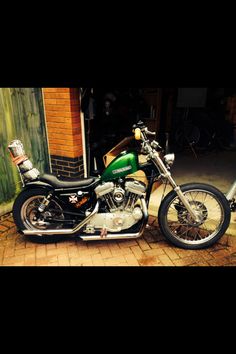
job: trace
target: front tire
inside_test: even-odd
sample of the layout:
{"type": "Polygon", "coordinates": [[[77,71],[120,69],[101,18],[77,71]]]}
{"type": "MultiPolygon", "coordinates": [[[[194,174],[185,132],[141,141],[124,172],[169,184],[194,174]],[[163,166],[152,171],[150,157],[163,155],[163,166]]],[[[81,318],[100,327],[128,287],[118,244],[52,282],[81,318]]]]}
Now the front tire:
{"type": "MultiPolygon", "coordinates": [[[[43,225],[43,220],[40,225],[40,223],[34,222],[34,216],[37,211],[37,208],[44,197],[48,195],[49,191],[45,189],[41,188],[37,188],[33,189],[24,190],[19,194],[14,203],[13,208],[13,218],[19,232],[26,229],[31,230],[40,230],[48,228],[46,225],[43,225]]],[[[59,235],[56,236],[52,235],[44,236],[36,235],[34,236],[26,236],[30,241],[40,243],[53,243],[61,240],[63,236],[59,235]]],[[[58,211],[59,214],[63,215],[62,208],[60,212],[60,206],[56,201],[52,200],[51,203],[54,203],[54,206],[57,205],[58,211]]]]}
{"type": "Polygon", "coordinates": [[[195,183],[181,185],[182,191],[192,207],[199,215],[202,221],[195,225],[188,212],[179,199],[175,191],[171,191],[165,198],[161,204],[158,215],[159,224],[161,231],[169,241],[178,247],[195,250],[210,247],[220,239],[228,228],[230,222],[231,214],[229,203],[223,193],[216,188],[207,184],[195,183]]]}

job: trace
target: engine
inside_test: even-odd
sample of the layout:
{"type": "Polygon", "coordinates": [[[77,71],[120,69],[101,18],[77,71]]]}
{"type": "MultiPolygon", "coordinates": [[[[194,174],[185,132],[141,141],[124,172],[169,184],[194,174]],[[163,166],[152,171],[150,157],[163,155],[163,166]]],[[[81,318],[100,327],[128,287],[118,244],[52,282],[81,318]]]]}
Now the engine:
{"type": "Polygon", "coordinates": [[[143,213],[139,203],[138,203],[140,198],[145,196],[146,192],[146,185],[139,181],[132,179],[128,179],[123,183],[107,182],[98,186],[95,190],[96,195],[106,206],[106,212],[102,212],[98,213],[91,218],[84,231],[87,233],[94,233],[98,229],[105,229],[111,232],[118,232],[130,228],[143,218],[143,213]]]}

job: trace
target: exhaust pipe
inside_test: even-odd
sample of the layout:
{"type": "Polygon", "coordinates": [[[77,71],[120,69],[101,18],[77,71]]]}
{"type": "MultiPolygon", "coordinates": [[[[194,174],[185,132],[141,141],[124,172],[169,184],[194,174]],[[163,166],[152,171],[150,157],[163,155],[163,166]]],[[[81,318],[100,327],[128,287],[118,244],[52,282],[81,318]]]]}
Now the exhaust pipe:
{"type": "Polygon", "coordinates": [[[86,218],[79,224],[73,229],[61,229],[41,230],[24,230],[22,231],[25,236],[31,236],[36,235],[40,236],[49,235],[72,235],[78,232],[90,219],[93,216],[98,212],[99,208],[99,203],[98,201],[94,209],[89,215],[87,218],[86,218]]]}
{"type": "MultiPolygon", "coordinates": [[[[146,202],[144,198],[141,198],[141,203],[144,216],[143,222],[139,232],[135,233],[113,234],[108,234],[104,237],[101,237],[101,235],[80,235],[80,238],[84,240],[85,241],[108,240],[117,239],[133,239],[141,237],[143,233],[148,220],[148,211],[146,202]]],[[[64,229],[57,230],[59,229],[45,230],[23,230],[23,234],[26,236],[31,236],[35,235],[39,236],[50,235],[72,235],[76,233],[97,213],[99,209],[99,203],[98,201],[92,213],[78,225],[73,229],[64,229]]]]}
{"type": "Polygon", "coordinates": [[[141,227],[139,231],[140,232],[134,233],[114,234],[107,234],[107,235],[103,237],[100,235],[92,236],[94,235],[80,235],[80,238],[84,240],[85,241],[95,241],[100,240],[100,241],[104,240],[125,239],[136,239],[142,236],[143,233],[148,220],[148,211],[146,202],[144,198],[141,198],[141,202],[142,208],[144,215],[144,219],[141,227]]]}

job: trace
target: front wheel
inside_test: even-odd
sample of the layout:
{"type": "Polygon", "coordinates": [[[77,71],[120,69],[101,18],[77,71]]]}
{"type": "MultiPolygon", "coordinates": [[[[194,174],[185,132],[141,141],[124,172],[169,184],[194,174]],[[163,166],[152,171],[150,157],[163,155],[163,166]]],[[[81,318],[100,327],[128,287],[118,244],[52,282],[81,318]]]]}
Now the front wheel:
{"type": "Polygon", "coordinates": [[[187,249],[200,249],[211,246],[223,236],[229,225],[231,216],[231,213],[229,204],[223,193],[216,188],[207,184],[192,183],[180,186],[182,191],[193,209],[198,215],[201,221],[196,224],[192,219],[191,216],[180,200],[175,191],[171,191],[164,199],[160,207],[158,217],[159,225],[162,232],[169,241],[179,247],[187,249]]]}

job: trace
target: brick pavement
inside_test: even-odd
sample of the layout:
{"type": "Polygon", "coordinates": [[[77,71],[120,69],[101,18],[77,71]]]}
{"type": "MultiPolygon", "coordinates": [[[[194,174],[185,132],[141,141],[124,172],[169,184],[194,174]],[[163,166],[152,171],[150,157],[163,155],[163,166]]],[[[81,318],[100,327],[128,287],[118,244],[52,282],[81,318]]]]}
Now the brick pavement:
{"type": "MultiPolygon", "coordinates": [[[[198,251],[184,250],[176,247],[168,243],[155,225],[146,230],[142,238],[134,240],[100,241],[85,242],[77,238],[67,238],[61,242],[50,244],[39,244],[30,242],[23,236],[17,233],[15,225],[10,215],[0,222],[0,266],[236,266],[236,236],[224,235],[219,242],[210,248],[198,251]]],[[[155,220],[151,217],[150,224],[155,220]]]]}

